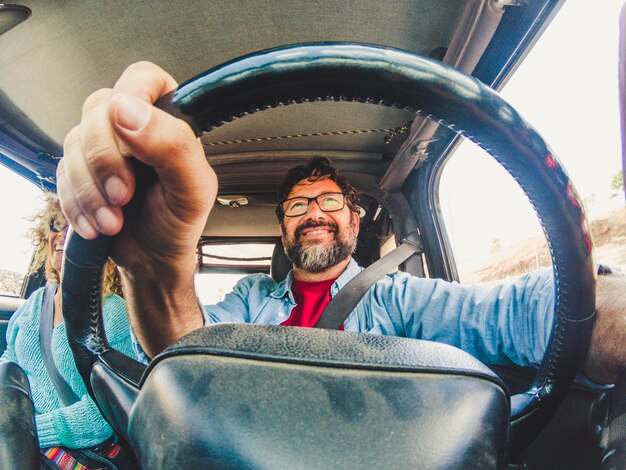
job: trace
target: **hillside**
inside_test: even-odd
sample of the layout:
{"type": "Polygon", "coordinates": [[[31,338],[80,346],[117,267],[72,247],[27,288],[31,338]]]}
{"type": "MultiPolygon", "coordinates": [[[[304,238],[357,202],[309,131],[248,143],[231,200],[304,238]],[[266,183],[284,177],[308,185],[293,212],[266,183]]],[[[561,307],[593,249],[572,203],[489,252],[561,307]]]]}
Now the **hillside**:
{"type": "Polygon", "coordinates": [[[19,296],[21,285],[23,281],[24,275],[14,272],[0,269],[0,295],[19,296]]]}
{"type": "MultiPolygon", "coordinates": [[[[491,255],[483,266],[477,270],[459,275],[462,282],[467,283],[489,282],[519,275],[541,266],[550,266],[550,258],[546,242],[543,236],[537,236],[508,247],[503,247],[491,255]]],[[[626,270],[626,208],[619,208],[606,213],[590,221],[591,232],[595,250],[595,261],[619,267],[626,270]]]]}

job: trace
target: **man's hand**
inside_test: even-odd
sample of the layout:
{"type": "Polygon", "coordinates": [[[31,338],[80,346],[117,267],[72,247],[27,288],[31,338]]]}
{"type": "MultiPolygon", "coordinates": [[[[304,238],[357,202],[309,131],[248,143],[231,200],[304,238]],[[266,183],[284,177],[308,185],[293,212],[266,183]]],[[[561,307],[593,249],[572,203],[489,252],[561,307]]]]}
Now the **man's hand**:
{"type": "Polygon", "coordinates": [[[590,345],[583,371],[589,378],[598,383],[613,383],[621,372],[626,370],[626,278],[613,275],[598,277],[596,300],[596,316],[590,345]]]}
{"type": "Polygon", "coordinates": [[[196,246],[215,198],[217,189],[217,178],[208,164],[201,144],[187,124],[152,106],[157,99],[176,88],[177,84],[172,77],[154,64],[142,62],[129,66],[113,88],[96,91],[85,100],[80,124],[69,132],[64,142],[64,155],[57,170],[57,183],[61,204],[68,220],[79,234],[88,239],[95,238],[98,234],[117,235],[112,259],[120,266],[133,329],[148,355],[152,355],[184,334],[202,324],[193,284],[196,246]],[[156,182],[145,190],[139,191],[131,156],[151,168],[156,172],[156,182]]]}

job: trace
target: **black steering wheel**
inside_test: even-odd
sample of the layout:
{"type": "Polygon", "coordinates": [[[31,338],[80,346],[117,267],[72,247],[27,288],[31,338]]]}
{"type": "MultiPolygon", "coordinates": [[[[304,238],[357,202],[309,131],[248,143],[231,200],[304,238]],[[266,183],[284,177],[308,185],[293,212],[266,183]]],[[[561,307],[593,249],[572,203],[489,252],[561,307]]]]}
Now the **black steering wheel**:
{"type": "MultiPolygon", "coordinates": [[[[521,185],[536,210],[548,239],[553,262],[555,285],[555,323],[546,353],[529,390],[511,397],[511,443],[509,449],[513,454],[527,445],[549,420],[567,392],[586,354],[595,313],[595,276],[590,238],[580,200],[567,175],[540,135],[492,90],[475,79],[439,62],[394,49],[369,45],[324,43],[292,46],[253,54],[230,62],[199,75],[159,101],[157,105],[189,123],[198,135],[233,119],[264,109],[294,103],[323,100],[368,102],[410,110],[432,119],[477,143],[501,163],[521,185]]],[[[88,242],[73,234],[67,244],[64,270],[63,305],[69,340],[79,370],[90,392],[106,417],[122,436],[126,436],[130,412],[147,374],[145,366],[111,349],[106,340],[100,309],[100,275],[111,241],[103,236],[88,242]]]]}

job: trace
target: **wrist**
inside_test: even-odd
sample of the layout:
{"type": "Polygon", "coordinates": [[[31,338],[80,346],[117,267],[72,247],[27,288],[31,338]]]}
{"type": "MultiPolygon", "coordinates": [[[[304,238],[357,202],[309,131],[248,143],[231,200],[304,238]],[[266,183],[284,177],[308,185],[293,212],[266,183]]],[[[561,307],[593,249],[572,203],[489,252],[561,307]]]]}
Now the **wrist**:
{"type": "Polygon", "coordinates": [[[131,324],[138,341],[142,348],[149,357],[153,357],[168,346],[190,332],[204,325],[204,318],[195,291],[194,279],[195,265],[190,269],[182,269],[180,264],[175,268],[166,268],[161,264],[156,267],[150,264],[143,269],[121,269],[122,286],[131,324]]]}

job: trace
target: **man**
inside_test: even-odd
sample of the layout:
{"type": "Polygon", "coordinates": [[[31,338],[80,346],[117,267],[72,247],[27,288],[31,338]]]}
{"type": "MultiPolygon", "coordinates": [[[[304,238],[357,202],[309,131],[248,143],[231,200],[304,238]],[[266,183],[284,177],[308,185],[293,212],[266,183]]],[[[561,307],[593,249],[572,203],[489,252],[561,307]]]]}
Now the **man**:
{"type": "MultiPolygon", "coordinates": [[[[99,233],[118,236],[113,259],[120,267],[132,326],[145,352],[151,357],[176,340],[207,322],[234,321],[311,325],[329,298],[361,269],[350,259],[360,224],[348,186],[323,160],[290,175],[278,212],[285,248],[295,267],[285,283],[278,285],[265,276],[250,276],[239,283],[223,303],[201,310],[194,291],[195,249],[216,194],[217,181],[200,144],[187,124],[151,106],[154,101],[177,86],[169,75],[151,63],[137,63],[128,68],[112,89],[95,92],[85,102],[81,124],[69,132],[65,142],[65,153],[57,172],[59,194],[67,217],[82,237],[93,238],[99,233]],[[132,155],[157,171],[157,181],[140,201],[133,201],[132,216],[124,222],[121,207],[129,203],[135,190],[135,179],[128,157],[132,155]],[[317,282],[321,292],[312,293],[317,282]]],[[[514,285],[500,286],[488,291],[398,274],[381,279],[343,325],[346,330],[402,335],[443,341],[462,347],[486,362],[514,362],[520,364],[536,364],[543,354],[551,326],[553,288],[550,273],[533,273],[514,285]]],[[[611,299],[606,294],[624,287],[622,280],[600,281],[598,288],[598,317],[585,370],[595,381],[612,381],[626,363],[624,304],[626,299],[611,299]]]]}
{"type": "MultiPolygon", "coordinates": [[[[488,363],[513,362],[522,365],[537,365],[542,359],[550,333],[553,315],[553,287],[549,270],[525,277],[517,283],[498,286],[490,289],[463,287],[440,280],[420,279],[400,272],[382,278],[366,294],[355,310],[344,322],[344,330],[436,340],[458,346],[488,363]],[[534,290],[535,296],[523,295],[534,290]]],[[[225,321],[313,327],[332,297],[362,270],[351,257],[356,247],[359,224],[356,190],[323,158],[314,158],[307,164],[292,169],[280,189],[280,203],[277,210],[285,252],[293,264],[293,272],[279,285],[266,275],[249,276],[238,283],[219,305],[205,307],[206,322],[210,323],[225,321]]]]}

